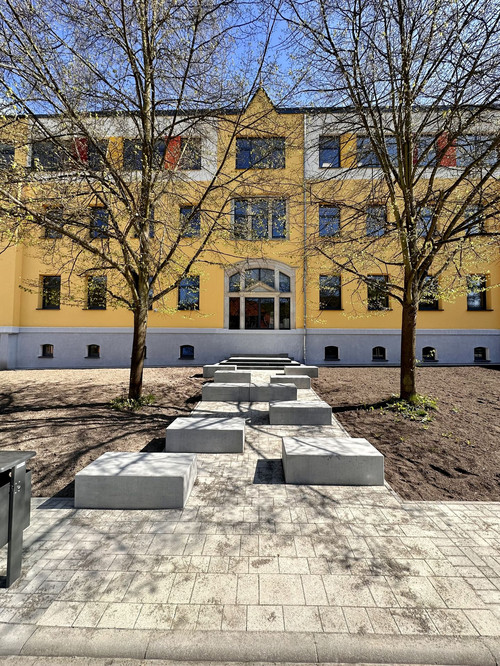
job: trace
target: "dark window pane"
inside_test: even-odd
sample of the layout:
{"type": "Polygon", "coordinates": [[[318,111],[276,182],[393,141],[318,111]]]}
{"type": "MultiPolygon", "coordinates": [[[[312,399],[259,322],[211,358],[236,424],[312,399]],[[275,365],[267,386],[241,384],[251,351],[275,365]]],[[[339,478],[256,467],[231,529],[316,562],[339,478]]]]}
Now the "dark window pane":
{"type": "Polygon", "coordinates": [[[369,278],[370,282],[367,289],[368,301],[368,310],[384,310],[389,308],[389,300],[387,292],[387,276],[370,275],[369,278]]]}
{"type": "Polygon", "coordinates": [[[240,297],[236,298],[229,298],[229,329],[240,329],[240,297]]]}
{"type": "Polygon", "coordinates": [[[438,288],[437,281],[432,276],[427,276],[424,281],[422,292],[420,299],[419,306],[419,310],[439,310],[439,302],[436,296],[438,288]]]}
{"type": "Polygon", "coordinates": [[[183,359],[194,359],[194,346],[190,345],[182,345],[180,348],[180,358],[183,359]]]}
{"type": "Polygon", "coordinates": [[[372,360],[375,361],[381,361],[386,360],[386,350],[383,346],[377,346],[372,349],[372,360]]]}
{"type": "Polygon", "coordinates": [[[107,209],[102,207],[93,207],[90,212],[91,216],[90,227],[90,234],[91,238],[108,238],[109,218],[109,214],[107,209]]]}
{"type": "Polygon", "coordinates": [[[484,232],[484,208],[480,205],[471,205],[466,208],[465,213],[465,221],[467,226],[466,233],[468,235],[478,235],[484,232]]]}
{"type": "Polygon", "coordinates": [[[437,356],[435,348],[431,347],[424,347],[422,350],[422,360],[425,361],[435,361],[437,360],[437,356]]]}
{"type": "Polygon", "coordinates": [[[491,149],[492,142],[494,141],[495,136],[473,135],[466,135],[457,138],[456,145],[456,165],[459,167],[466,167],[472,164],[476,167],[481,168],[488,168],[494,165],[498,160],[498,154],[496,148],[491,149]]]}
{"type": "Polygon", "coordinates": [[[340,144],[339,137],[333,137],[321,136],[319,142],[319,168],[336,168],[340,167],[340,144]]]}
{"type": "Polygon", "coordinates": [[[92,345],[88,345],[88,352],[87,354],[88,358],[100,358],[100,347],[99,345],[91,344],[92,345]]]}
{"type": "Polygon", "coordinates": [[[417,234],[422,237],[425,237],[428,233],[432,224],[433,216],[433,210],[427,207],[422,207],[419,212],[417,219],[417,234]]]}
{"type": "Polygon", "coordinates": [[[357,156],[358,166],[372,167],[376,167],[381,166],[377,156],[373,150],[370,139],[367,137],[357,137],[357,156]]]}
{"type": "Polygon", "coordinates": [[[467,299],[467,310],[486,310],[486,293],[484,290],[486,287],[486,278],[483,276],[476,275],[467,277],[467,286],[468,290],[467,299]]]}
{"type": "Polygon", "coordinates": [[[179,284],[178,307],[179,310],[199,310],[199,276],[191,276],[183,279],[179,284]]]}
{"type": "Polygon", "coordinates": [[[319,235],[323,237],[330,237],[339,234],[340,230],[340,209],[335,206],[319,206],[319,235]]]}
{"type": "Polygon", "coordinates": [[[274,270],[270,269],[263,269],[258,268],[254,269],[249,269],[245,271],[245,289],[247,290],[252,288],[258,283],[262,283],[272,288],[276,287],[275,286],[274,281],[274,270]]]}
{"type": "Polygon", "coordinates": [[[103,310],[106,309],[106,296],[107,278],[104,276],[93,276],[88,278],[88,309],[99,309],[103,310]]]}
{"type": "Polygon", "coordinates": [[[181,227],[181,235],[184,237],[195,237],[200,235],[200,211],[191,206],[189,207],[180,207],[181,227]]]}
{"type": "Polygon", "coordinates": [[[418,139],[417,150],[417,161],[420,166],[429,167],[435,166],[436,162],[436,140],[434,136],[427,136],[423,135],[418,139]]]}
{"type": "Polygon", "coordinates": [[[285,167],[285,139],[280,137],[273,138],[236,138],[236,169],[259,168],[279,169],[285,167]]]}
{"type": "Polygon", "coordinates": [[[386,137],[386,149],[387,155],[392,166],[397,169],[398,165],[398,149],[397,140],[395,136],[386,137]]]}
{"type": "Polygon", "coordinates": [[[245,329],[274,329],[274,298],[245,298],[245,329]]]}
{"type": "Polygon", "coordinates": [[[282,292],[290,292],[291,288],[291,280],[289,276],[281,272],[279,274],[279,291],[282,292]]]}
{"type": "Polygon", "coordinates": [[[108,144],[108,140],[101,140],[94,142],[88,142],[88,167],[90,170],[97,171],[104,169],[105,163],[105,159],[107,152],[108,144]]]}
{"type": "Polygon", "coordinates": [[[201,170],[201,138],[187,138],[181,137],[180,148],[180,157],[178,163],[179,170],[201,170]]]}
{"type": "Polygon", "coordinates": [[[0,169],[8,168],[13,166],[14,162],[15,149],[14,145],[5,143],[0,143],[0,169]]]}
{"type": "Polygon", "coordinates": [[[256,200],[251,203],[251,233],[253,238],[260,239],[268,237],[268,220],[269,210],[268,201],[264,200],[256,200]]]}
{"type": "Polygon", "coordinates": [[[233,213],[234,217],[233,228],[233,234],[235,238],[252,240],[270,238],[286,238],[286,201],[281,199],[251,199],[247,200],[233,200],[233,213]]]}
{"type": "Polygon", "coordinates": [[[251,155],[252,145],[250,140],[245,138],[236,138],[236,169],[247,169],[251,167],[251,155]]]}
{"type": "Polygon", "coordinates": [[[475,362],[480,361],[486,361],[487,359],[487,348],[483,347],[477,347],[475,348],[474,349],[474,360],[475,362]]]}
{"type": "Polygon", "coordinates": [[[337,310],[341,309],[341,280],[340,276],[330,276],[320,275],[320,282],[319,305],[321,310],[337,310]]]}
{"type": "Polygon", "coordinates": [[[368,236],[380,237],[385,234],[387,221],[386,218],[386,211],[385,206],[375,205],[377,206],[368,206],[366,210],[366,231],[368,236]]]}
{"type": "MultiPolygon", "coordinates": [[[[54,208],[56,209],[46,210],[46,218],[48,218],[48,223],[57,225],[58,226],[62,226],[62,222],[63,210],[62,208],[54,208]]],[[[56,239],[62,237],[62,233],[56,228],[46,226],[44,236],[48,239],[56,239]]]]}
{"type": "Polygon", "coordinates": [[[325,347],[325,360],[328,361],[335,361],[339,360],[339,351],[337,346],[329,346],[325,347]]]}
{"type": "Polygon", "coordinates": [[[61,276],[44,276],[42,279],[42,309],[59,309],[60,305],[60,296],[61,276]]]}
{"type": "Polygon", "coordinates": [[[290,329],[290,298],[280,297],[279,302],[279,328],[286,330],[290,329]]]}
{"type": "Polygon", "coordinates": [[[42,346],[42,357],[49,358],[53,358],[54,346],[51,344],[45,344],[43,345],[42,346]]]}
{"type": "Polygon", "coordinates": [[[32,166],[38,169],[48,171],[57,171],[62,169],[64,161],[61,148],[50,141],[37,141],[32,144],[32,166]]]}
{"type": "Polygon", "coordinates": [[[142,170],[142,143],[138,140],[124,139],[123,150],[123,169],[130,171],[138,171],[142,170]]]}
{"type": "Polygon", "coordinates": [[[232,292],[239,292],[240,290],[240,273],[236,273],[229,277],[229,291],[232,292]]]}
{"type": "Polygon", "coordinates": [[[286,238],[286,204],[284,200],[274,200],[271,202],[272,214],[272,238],[286,238]]]}
{"type": "Polygon", "coordinates": [[[234,200],[234,223],[233,234],[236,239],[243,239],[247,238],[248,234],[248,225],[247,210],[248,202],[244,200],[234,200]]]}

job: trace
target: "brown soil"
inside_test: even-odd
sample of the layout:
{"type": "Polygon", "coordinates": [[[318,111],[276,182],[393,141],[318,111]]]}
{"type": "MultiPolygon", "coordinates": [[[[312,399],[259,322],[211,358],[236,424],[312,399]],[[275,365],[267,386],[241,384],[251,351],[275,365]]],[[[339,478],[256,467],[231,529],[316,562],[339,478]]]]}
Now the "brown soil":
{"type": "MultiPolygon", "coordinates": [[[[399,375],[397,368],[321,368],[319,379],[313,381],[314,389],[331,404],[336,415],[352,436],[365,436],[385,455],[386,479],[404,499],[500,500],[500,373],[493,368],[432,368],[418,369],[418,387],[420,392],[438,398],[438,409],[432,422],[425,424],[410,421],[380,409],[380,405],[397,392],[399,375]]],[[[187,414],[201,397],[202,376],[199,368],[145,369],[144,390],[156,395],[156,403],[135,413],[114,411],[109,406],[109,400],[126,392],[128,374],[126,370],[85,370],[9,371],[0,373],[0,449],[36,450],[37,454],[29,463],[33,473],[33,494],[37,496],[73,496],[73,475],[104,452],[113,450],[146,451],[162,451],[165,427],[178,415],[187,414]]]]}
{"type": "Polygon", "coordinates": [[[312,382],[317,393],[331,405],[336,416],[352,436],[365,437],[385,455],[385,479],[403,498],[411,500],[500,500],[500,371],[492,367],[433,367],[417,369],[417,385],[419,393],[438,398],[438,411],[433,412],[433,420],[429,423],[411,421],[383,408],[383,403],[398,391],[399,372],[398,368],[321,368],[318,379],[312,382]]]}

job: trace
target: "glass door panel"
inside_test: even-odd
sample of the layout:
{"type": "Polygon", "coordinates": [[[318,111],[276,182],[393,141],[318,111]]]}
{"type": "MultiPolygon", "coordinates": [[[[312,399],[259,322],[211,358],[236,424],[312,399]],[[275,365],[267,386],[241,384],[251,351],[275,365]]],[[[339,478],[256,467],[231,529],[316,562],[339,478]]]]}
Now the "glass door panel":
{"type": "Polygon", "coordinates": [[[274,329],[274,298],[245,298],[245,329],[274,329]]]}

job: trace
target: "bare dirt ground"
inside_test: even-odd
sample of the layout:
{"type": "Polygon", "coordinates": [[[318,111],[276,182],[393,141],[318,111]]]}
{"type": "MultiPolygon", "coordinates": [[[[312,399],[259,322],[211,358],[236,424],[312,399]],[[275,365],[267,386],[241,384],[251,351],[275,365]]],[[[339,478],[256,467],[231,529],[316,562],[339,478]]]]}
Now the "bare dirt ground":
{"type": "MultiPolygon", "coordinates": [[[[313,381],[314,388],[333,408],[336,415],[352,436],[366,437],[385,455],[386,479],[404,499],[500,500],[500,372],[492,368],[433,368],[418,369],[418,392],[439,398],[433,422],[423,424],[406,420],[391,412],[381,411],[380,406],[398,390],[398,368],[321,368],[319,379],[313,381]]],[[[165,427],[178,415],[188,414],[201,397],[202,376],[200,368],[145,369],[144,390],[156,395],[156,403],[135,413],[113,411],[109,406],[110,399],[126,393],[128,370],[77,370],[5,371],[0,373],[0,449],[36,450],[37,456],[29,462],[33,473],[33,495],[38,496],[73,496],[75,473],[108,450],[159,451],[163,449],[165,427]]]]}

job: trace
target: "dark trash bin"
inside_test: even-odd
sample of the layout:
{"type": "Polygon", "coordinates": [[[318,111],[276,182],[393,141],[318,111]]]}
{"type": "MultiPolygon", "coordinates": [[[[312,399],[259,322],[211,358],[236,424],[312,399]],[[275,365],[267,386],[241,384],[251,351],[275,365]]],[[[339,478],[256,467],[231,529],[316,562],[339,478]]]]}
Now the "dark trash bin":
{"type": "Polygon", "coordinates": [[[26,468],[26,461],[35,456],[36,452],[32,451],[0,451],[0,548],[7,546],[7,567],[5,581],[5,586],[8,587],[21,575],[23,530],[30,525],[31,473],[26,468]]]}

